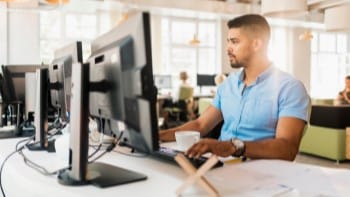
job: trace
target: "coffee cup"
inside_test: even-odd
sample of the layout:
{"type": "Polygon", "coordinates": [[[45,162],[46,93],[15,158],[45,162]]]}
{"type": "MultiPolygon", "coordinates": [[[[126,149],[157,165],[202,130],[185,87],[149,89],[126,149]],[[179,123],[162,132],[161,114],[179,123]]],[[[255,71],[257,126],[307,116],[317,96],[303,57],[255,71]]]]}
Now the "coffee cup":
{"type": "Polygon", "coordinates": [[[194,144],[199,141],[200,137],[200,133],[197,131],[178,131],[176,132],[175,133],[175,137],[177,145],[177,148],[181,151],[185,151],[189,148],[194,144]]]}

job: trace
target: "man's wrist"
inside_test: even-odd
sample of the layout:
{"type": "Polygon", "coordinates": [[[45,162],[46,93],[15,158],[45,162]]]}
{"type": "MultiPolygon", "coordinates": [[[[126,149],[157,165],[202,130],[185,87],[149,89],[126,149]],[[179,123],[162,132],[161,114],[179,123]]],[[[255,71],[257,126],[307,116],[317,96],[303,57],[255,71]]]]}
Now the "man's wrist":
{"type": "Polygon", "coordinates": [[[231,141],[231,142],[235,149],[235,152],[231,155],[235,157],[240,157],[244,156],[245,152],[245,145],[244,141],[240,140],[236,138],[232,138],[231,141]]]}

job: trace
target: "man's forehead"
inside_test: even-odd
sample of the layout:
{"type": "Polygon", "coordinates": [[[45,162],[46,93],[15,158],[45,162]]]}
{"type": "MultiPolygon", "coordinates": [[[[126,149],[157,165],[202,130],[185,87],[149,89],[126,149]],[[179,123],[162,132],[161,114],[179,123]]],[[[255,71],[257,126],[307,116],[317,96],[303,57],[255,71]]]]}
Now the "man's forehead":
{"type": "Polygon", "coordinates": [[[242,36],[241,29],[242,28],[230,28],[228,32],[228,37],[229,39],[241,37],[242,36]]]}

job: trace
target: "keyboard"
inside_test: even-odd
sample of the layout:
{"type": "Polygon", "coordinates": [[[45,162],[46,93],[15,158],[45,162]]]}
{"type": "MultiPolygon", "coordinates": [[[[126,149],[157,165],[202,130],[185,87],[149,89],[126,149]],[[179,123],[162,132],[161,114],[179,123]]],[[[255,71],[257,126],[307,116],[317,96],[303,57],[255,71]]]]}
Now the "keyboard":
{"type": "MultiPolygon", "coordinates": [[[[170,148],[160,147],[158,151],[153,152],[153,155],[158,158],[164,160],[177,164],[177,162],[175,160],[175,156],[179,153],[184,153],[170,148]]],[[[190,162],[194,167],[198,169],[200,166],[206,162],[208,158],[203,156],[198,158],[189,158],[185,155],[190,162]]],[[[215,168],[224,166],[222,161],[219,161],[212,167],[215,168]]]]}

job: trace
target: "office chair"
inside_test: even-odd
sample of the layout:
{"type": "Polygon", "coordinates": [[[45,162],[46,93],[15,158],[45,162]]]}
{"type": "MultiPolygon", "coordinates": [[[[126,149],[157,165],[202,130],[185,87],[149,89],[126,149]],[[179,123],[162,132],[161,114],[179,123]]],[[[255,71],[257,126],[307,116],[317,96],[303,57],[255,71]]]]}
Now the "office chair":
{"type": "Polygon", "coordinates": [[[164,111],[168,114],[164,115],[164,120],[167,128],[169,128],[177,126],[192,119],[193,115],[193,94],[194,90],[193,87],[187,86],[181,86],[179,90],[179,100],[176,102],[172,103],[171,107],[169,104],[164,109],[164,111]]]}

